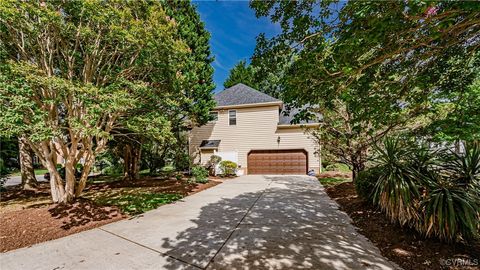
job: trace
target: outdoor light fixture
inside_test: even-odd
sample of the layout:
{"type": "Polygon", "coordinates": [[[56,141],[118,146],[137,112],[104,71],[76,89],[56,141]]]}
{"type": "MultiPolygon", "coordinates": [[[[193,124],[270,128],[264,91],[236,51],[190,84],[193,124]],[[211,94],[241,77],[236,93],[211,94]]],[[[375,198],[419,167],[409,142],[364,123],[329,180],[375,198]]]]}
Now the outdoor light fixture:
{"type": "Polygon", "coordinates": [[[277,139],[277,144],[280,144],[281,137],[279,135],[277,139]]]}

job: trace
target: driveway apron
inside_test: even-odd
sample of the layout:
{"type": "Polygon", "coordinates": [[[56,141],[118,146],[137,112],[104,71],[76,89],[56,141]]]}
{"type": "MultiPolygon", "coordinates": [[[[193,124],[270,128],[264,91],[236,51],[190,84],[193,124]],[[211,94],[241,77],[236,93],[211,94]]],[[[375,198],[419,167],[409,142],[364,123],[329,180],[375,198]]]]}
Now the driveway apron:
{"type": "Polygon", "coordinates": [[[373,244],[357,232],[346,214],[338,209],[338,205],[327,196],[323,188],[315,178],[304,176],[271,176],[247,175],[226,181],[222,184],[136,217],[70,236],[5,253],[0,255],[0,269],[7,269],[395,269],[399,267],[384,258],[373,244]]]}

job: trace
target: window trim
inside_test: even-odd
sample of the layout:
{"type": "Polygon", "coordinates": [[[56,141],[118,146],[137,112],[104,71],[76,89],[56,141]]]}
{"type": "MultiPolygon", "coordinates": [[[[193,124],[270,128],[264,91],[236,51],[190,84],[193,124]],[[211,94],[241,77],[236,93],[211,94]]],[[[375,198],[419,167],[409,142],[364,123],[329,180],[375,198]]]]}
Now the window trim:
{"type": "Polygon", "coordinates": [[[229,126],[236,126],[237,124],[237,110],[228,110],[229,126]],[[233,118],[231,114],[230,113],[230,112],[234,112],[234,116],[233,118]],[[234,124],[232,124],[232,120],[234,120],[234,124]]]}
{"type": "Polygon", "coordinates": [[[218,111],[211,111],[210,114],[216,114],[216,118],[213,119],[208,122],[214,122],[218,121],[219,113],[218,111]]]}

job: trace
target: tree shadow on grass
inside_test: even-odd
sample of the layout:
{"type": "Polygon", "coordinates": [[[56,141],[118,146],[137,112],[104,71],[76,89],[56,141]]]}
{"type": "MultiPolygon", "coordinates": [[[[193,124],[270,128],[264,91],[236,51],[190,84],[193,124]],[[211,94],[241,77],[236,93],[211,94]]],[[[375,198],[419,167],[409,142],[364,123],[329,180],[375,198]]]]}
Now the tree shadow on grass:
{"type": "Polygon", "coordinates": [[[181,231],[173,237],[162,238],[162,246],[170,257],[165,269],[178,269],[178,259],[184,262],[199,268],[206,269],[392,269],[393,265],[381,258],[379,251],[350,225],[350,219],[346,214],[338,210],[338,205],[329,198],[318,184],[306,177],[281,176],[277,177],[266,177],[270,184],[265,192],[247,192],[231,198],[222,198],[201,208],[197,217],[190,220],[196,225],[181,231]]]}

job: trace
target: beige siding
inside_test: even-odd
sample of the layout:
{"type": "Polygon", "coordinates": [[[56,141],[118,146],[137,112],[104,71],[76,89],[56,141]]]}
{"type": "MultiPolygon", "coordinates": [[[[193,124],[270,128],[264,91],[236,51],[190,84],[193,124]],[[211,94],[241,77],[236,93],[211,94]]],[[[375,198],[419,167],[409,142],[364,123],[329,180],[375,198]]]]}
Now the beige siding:
{"type": "MultiPolygon", "coordinates": [[[[250,150],[300,149],[305,149],[308,153],[309,168],[318,170],[319,166],[319,159],[316,153],[316,145],[301,128],[285,128],[279,129],[277,126],[279,118],[279,110],[278,106],[261,107],[241,108],[237,109],[237,125],[233,126],[229,126],[228,115],[228,109],[223,110],[219,110],[218,120],[200,127],[194,128],[191,133],[190,144],[190,151],[193,156],[197,157],[196,162],[200,161],[198,157],[200,152],[198,148],[202,140],[221,140],[218,151],[222,152],[233,151],[238,152],[238,163],[243,168],[247,168],[247,155],[250,150]],[[280,143],[276,142],[280,136],[280,143]]],[[[202,157],[202,163],[206,161],[202,157]]]]}

